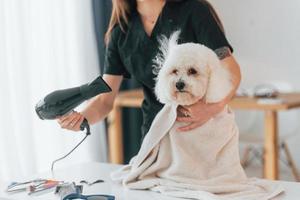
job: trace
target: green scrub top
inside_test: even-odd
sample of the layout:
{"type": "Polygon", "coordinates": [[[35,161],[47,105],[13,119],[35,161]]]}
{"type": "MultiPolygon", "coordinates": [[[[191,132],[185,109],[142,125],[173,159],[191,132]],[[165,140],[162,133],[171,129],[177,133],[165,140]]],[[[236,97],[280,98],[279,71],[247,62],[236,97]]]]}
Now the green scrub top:
{"type": "Polygon", "coordinates": [[[153,59],[156,55],[159,48],[159,44],[157,38],[162,35],[170,36],[174,31],[179,30],[181,31],[178,42],[179,43],[193,42],[202,44],[214,50],[224,47],[228,47],[232,50],[231,46],[228,42],[223,32],[218,25],[207,4],[200,0],[185,0],[177,2],[167,1],[164,6],[150,36],[145,32],[142,22],[137,11],[133,12],[125,32],[122,31],[119,25],[115,26],[112,32],[110,40],[106,48],[104,67],[104,74],[117,75],[122,75],[126,78],[134,77],[142,85],[145,98],[142,104],[143,124],[141,129],[143,136],[147,133],[156,114],[160,111],[163,106],[160,102],[158,102],[154,93],[155,81],[155,75],[152,71],[153,59]]]}

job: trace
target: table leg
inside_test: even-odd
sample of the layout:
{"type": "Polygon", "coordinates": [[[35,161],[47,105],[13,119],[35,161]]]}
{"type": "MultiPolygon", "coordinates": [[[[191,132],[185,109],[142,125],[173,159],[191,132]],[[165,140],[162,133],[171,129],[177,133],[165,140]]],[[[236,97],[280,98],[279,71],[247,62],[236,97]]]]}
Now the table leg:
{"type": "Polygon", "coordinates": [[[124,160],[123,151],[123,144],[122,129],[122,125],[121,108],[116,106],[115,106],[108,116],[108,133],[109,153],[109,158],[111,163],[118,164],[123,164],[124,160]]]}
{"type": "Polygon", "coordinates": [[[273,111],[265,111],[265,134],[264,155],[264,160],[265,158],[264,167],[264,178],[270,179],[272,180],[276,180],[279,178],[278,165],[278,131],[277,116],[277,112],[273,111]]]}

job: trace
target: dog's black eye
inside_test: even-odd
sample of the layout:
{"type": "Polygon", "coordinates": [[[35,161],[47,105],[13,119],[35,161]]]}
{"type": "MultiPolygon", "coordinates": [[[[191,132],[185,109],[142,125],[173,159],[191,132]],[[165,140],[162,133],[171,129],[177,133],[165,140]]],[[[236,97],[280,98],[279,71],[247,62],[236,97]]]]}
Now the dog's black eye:
{"type": "Polygon", "coordinates": [[[175,69],[170,73],[175,74],[177,75],[178,74],[178,70],[175,69]]]}
{"type": "Polygon", "coordinates": [[[193,75],[197,74],[197,72],[194,68],[190,68],[188,71],[188,75],[193,75]]]}

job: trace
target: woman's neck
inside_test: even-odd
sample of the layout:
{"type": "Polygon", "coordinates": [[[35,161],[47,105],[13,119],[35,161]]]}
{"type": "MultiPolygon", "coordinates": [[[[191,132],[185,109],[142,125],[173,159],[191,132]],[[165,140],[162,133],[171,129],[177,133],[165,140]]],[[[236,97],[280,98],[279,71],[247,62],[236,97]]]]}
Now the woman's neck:
{"type": "Polygon", "coordinates": [[[161,11],[164,5],[166,0],[136,0],[137,4],[137,9],[139,13],[143,16],[149,17],[154,16],[158,16],[161,11]]]}

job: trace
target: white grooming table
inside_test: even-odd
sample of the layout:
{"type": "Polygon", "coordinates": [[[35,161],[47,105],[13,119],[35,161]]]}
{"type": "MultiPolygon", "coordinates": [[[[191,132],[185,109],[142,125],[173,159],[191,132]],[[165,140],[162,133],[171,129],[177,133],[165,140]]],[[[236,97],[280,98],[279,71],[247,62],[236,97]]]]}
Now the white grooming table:
{"type": "MultiPolygon", "coordinates": [[[[44,173],[29,177],[24,180],[28,180],[36,178],[52,178],[60,180],[75,182],[78,184],[83,179],[91,182],[100,179],[105,180],[105,183],[100,183],[90,186],[84,185],[83,194],[105,194],[114,195],[117,200],[178,200],[178,198],[167,197],[155,192],[147,191],[141,191],[129,190],[125,189],[118,184],[112,183],[109,176],[110,172],[119,168],[121,165],[116,165],[101,163],[92,162],[71,166],[64,169],[59,169],[55,170],[54,178],[50,173],[44,173]]],[[[7,183],[0,183],[0,200],[57,200],[60,198],[52,193],[54,192],[49,192],[44,194],[29,196],[26,193],[8,194],[4,192],[7,183]]],[[[288,200],[300,200],[300,183],[292,182],[281,182],[286,190],[286,192],[277,199],[288,200]]]]}

